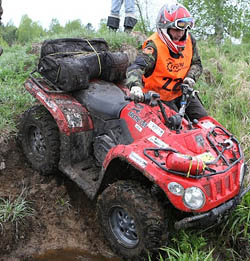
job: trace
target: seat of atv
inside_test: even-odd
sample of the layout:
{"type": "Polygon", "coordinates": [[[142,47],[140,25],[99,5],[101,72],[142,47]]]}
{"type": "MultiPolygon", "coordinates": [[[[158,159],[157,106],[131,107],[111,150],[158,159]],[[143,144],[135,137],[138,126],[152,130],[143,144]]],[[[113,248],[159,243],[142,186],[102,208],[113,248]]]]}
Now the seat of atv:
{"type": "Polygon", "coordinates": [[[125,95],[120,88],[113,83],[100,80],[96,81],[90,82],[88,89],[81,90],[73,93],[74,98],[78,100],[80,103],[86,107],[88,111],[98,116],[99,116],[105,120],[115,119],[119,118],[121,110],[128,104],[128,101],[125,101],[124,97],[125,95]]]}

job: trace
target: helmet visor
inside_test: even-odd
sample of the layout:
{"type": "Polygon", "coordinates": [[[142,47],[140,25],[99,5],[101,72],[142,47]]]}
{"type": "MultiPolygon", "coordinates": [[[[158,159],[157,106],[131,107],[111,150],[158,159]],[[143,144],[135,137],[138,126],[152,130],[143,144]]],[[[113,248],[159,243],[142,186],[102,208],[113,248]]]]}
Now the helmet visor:
{"type": "Polygon", "coordinates": [[[169,24],[169,28],[173,28],[181,30],[192,29],[194,26],[194,19],[190,17],[186,17],[188,18],[184,18],[178,19],[173,22],[169,24]]]}

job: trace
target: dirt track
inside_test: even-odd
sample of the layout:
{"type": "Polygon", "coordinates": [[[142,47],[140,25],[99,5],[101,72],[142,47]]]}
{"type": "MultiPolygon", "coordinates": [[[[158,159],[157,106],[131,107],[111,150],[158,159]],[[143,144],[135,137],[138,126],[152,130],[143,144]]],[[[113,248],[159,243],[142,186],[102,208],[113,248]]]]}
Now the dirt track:
{"type": "Polygon", "coordinates": [[[106,257],[114,257],[113,253],[103,242],[95,215],[95,203],[90,201],[81,191],[76,185],[59,173],[49,177],[44,177],[29,167],[24,158],[20,149],[16,144],[14,138],[7,142],[2,139],[0,143],[0,198],[6,198],[16,199],[24,189],[27,194],[26,200],[30,202],[30,206],[35,210],[34,215],[26,219],[16,227],[11,223],[4,223],[4,228],[0,235],[5,240],[0,240],[0,261],[20,261],[28,258],[35,254],[44,253],[47,249],[70,248],[80,249],[92,254],[100,254],[106,257]]]}

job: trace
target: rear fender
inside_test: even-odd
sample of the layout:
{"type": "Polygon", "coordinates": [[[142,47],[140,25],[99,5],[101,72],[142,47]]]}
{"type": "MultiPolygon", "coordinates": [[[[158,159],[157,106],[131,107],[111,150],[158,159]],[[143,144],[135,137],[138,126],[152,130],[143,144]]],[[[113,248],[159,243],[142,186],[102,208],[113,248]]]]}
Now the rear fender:
{"type": "Polygon", "coordinates": [[[70,95],[66,94],[58,93],[52,93],[46,92],[47,86],[43,82],[43,89],[40,88],[32,79],[28,79],[25,83],[25,87],[29,93],[45,106],[54,118],[57,123],[60,132],[65,134],[68,136],[72,133],[87,131],[93,129],[93,123],[86,108],[82,106],[79,102],[70,95]]]}

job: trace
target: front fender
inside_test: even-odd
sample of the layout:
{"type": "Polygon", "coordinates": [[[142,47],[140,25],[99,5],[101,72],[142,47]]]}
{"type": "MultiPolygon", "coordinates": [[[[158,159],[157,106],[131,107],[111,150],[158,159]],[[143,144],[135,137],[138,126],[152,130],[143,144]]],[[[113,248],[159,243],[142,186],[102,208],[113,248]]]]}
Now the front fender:
{"type": "Polygon", "coordinates": [[[93,129],[93,123],[90,117],[86,108],[82,106],[79,102],[70,95],[59,93],[50,93],[46,92],[46,84],[43,83],[43,89],[40,88],[32,79],[28,79],[25,83],[25,87],[29,93],[45,106],[54,118],[59,128],[60,132],[65,134],[68,136],[72,133],[85,131],[93,129]]]}
{"type": "MultiPolygon", "coordinates": [[[[104,161],[103,166],[103,176],[109,165],[110,165],[115,158],[119,158],[125,161],[130,165],[134,167],[141,172],[143,176],[153,183],[158,185],[160,187],[174,207],[182,211],[187,212],[191,212],[192,210],[185,206],[182,196],[175,195],[169,191],[168,186],[169,182],[176,182],[182,185],[183,188],[185,189],[189,187],[197,187],[202,190],[206,197],[206,203],[203,207],[198,210],[193,211],[199,213],[208,211],[231,199],[236,196],[239,192],[239,186],[232,183],[232,187],[227,189],[225,194],[216,194],[216,197],[214,194],[216,190],[216,185],[219,181],[223,183],[230,178],[231,179],[230,183],[231,185],[233,175],[231,175],[228,173],[224,173],[220,175],[215,176],[211,179],[204,178],[198,179],[189,178],[186,176],[182,176],[171,173],[163,170],[143,154],[143,150],[139,144],[131,144],[129,145],[119,145],[111,149],[108,153],[104,161]]],[[[233,171],[237,172],[236,167],[233,171]]]]}
{"type": "Polygon", "coordinates": [[[109,165],[114,159],[118,158],[126,162],[133,167],[138,170],[151,181],[154,182],[156,181],[153,175],[150,175],[148,171],[146,169],[148,165],[149,162],[138,154],[137,153],[136,149],[137,145],[119,145],[115,147],[111,148],[107,154],[103,163],[103,173],[105,172],[109,165]]]}

